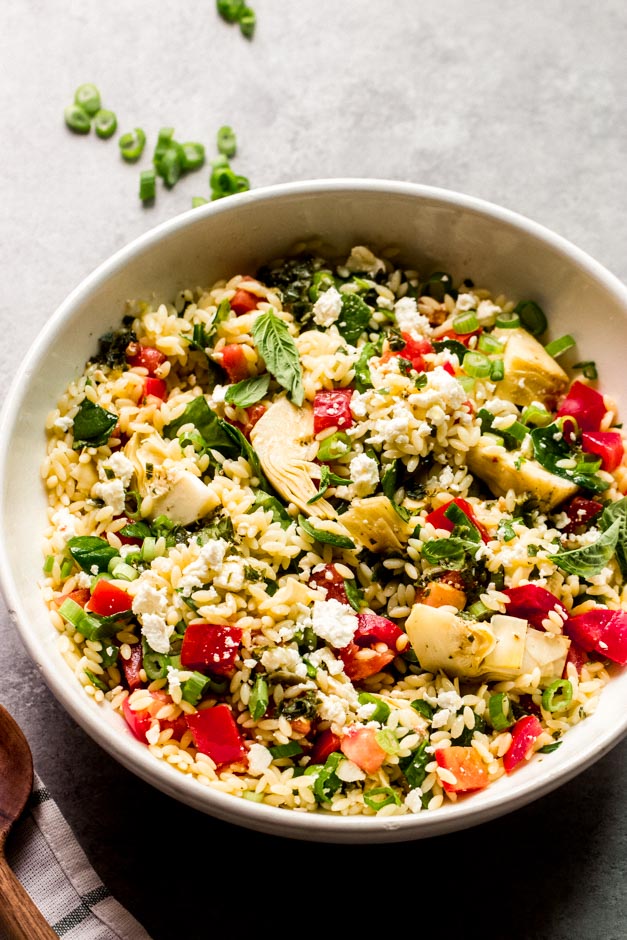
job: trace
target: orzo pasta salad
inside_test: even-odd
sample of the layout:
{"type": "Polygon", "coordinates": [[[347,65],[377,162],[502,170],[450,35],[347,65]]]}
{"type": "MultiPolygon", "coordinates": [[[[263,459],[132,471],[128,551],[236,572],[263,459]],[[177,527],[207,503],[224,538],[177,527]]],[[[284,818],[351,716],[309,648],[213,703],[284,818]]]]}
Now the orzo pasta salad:
{"type": "Polygon", "coordinates": [[[43,588],[63,654],[88,695],[118,711],[151,754],[210,789],[297,811],[395,815],[430,810],[481,790],[559,747],[564,733],[592,713],[612,671],[627,663],[627,620],[624,583],[627,566],[627,507],[623,436],[616,407],[590,361],[569,368],[576,337],[549,338],[546,316],[533,297],[505,298],[442,272],[414,271],[359,245],[334,262],[311,253],[283,259],[205,288],[191,287],[166,304],[140,298],[130,302],[118,329],[101,337],[98,350],[49,415],[43,476],[49,499],[43,588]]]}

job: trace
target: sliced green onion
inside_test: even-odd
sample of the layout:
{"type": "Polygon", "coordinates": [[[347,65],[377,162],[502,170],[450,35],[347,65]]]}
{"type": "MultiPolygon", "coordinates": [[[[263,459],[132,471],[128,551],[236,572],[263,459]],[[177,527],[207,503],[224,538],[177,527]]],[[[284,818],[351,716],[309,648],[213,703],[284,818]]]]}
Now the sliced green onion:
{"type": "Polygon", "coordinates": [[[143,667],[149,679],[152,681],[166,677],[167,673],[167,668],[170,664],[168,656],[145,647],[143,655],[143,667]]]}
{"type": "Polygon", "coordinates": [[[289,742],[283,745],[279,745],[269,748],[270,753],[273,759],[289,758],[301,755],[303,752],[302,746],[297,742],[293,741],[294,742],[289,742]]]}
{"type": "Polygon", "coordinates": [[[509,699],[506,693],[497,693],[490,696],[488,704],[488,710],[490,722],[496,731],[503,731],[510,727],[514,724],[515,720],[509,699]]]}
{"type": "Polygon", "coordinates": [[[573,689],[570,680],[560,679],[554,682],[545,689],[542,695],[542,706],[544,710],[553,713],[560,712],[566,710],[572,701],[573,689]]]}
{"type": "Polygon", "coordinates": [[[94,115],[94,127],[96,135],[103,139],[108,139],[114,134],[117,129],[117,118],[114,112],[106,109],[101,109],[94,115]]]}
{"type": "Polygon", "coordinates": [[[364,801],[369,808],[377,811],[385,806],[393,804],[400,805],[401,801],[398,795],[389,787],[374,788],[364,792],[363,797],[364,801]]]}
{"type": "Polygon", "coordinates": [[[230,126],[225,125],[220,127],[217,133],[217,147],[218,151],[229,159],[235,156],[237,147],[237,143],[236,136],[233,130],[230,126]]]}
{"type": "Polygon", "coordinates": [[[473,332],[479,328],[479,323],[475,311],[468,311],[470,312],[465,312],[455,317],[452,322],[454,332],[457,334],[468,334],[473,332]]]}
{"type": "Polygon", "coordinates": [[[583,454],[579,460],[577,460],[574,470],[575,473],[592,474],[596,473],[601,468],[602,462],[601,458],[591,454],[583,454]]]}
{"type": "Polygon", "coordinates": [[[156,174],[154,170],[143,170],[140,174],[139,196],[142,202],[147,202],[153,200],[156,194],[156,174]]]}
{"type": "Polygon", "coordinates": [[[541,335],[546,331],[548,324],[546,316],[540,306],[534,301],[528,300],[519,302],[516,306],[515,311],[519,316],[523,327],[536,338],[541,335]]]}
{"type": "Polygon", "coordinates": [[[575,339],[571,335],[567,334],[551,342],[544,347],[547,353],[555,359],[576,345],[575,339]]]}
{"type": "Polygon", "coordinates": [[[43,569],[44,574],[50,574],[53,569],[55,561],[55,556],[50,555],[45,558],[43,569]]]}
{"type": "Polygon", "coordinates": [[[497,339],[490,334],[484,332],[479,337],[477,346],[478,350],[487,354],[499,354],[503,352],[503,344],[497,339]]]}
{"type": "Polygon", "coordinates": [[[222,198],[237,193],[239,190],[238,178],[229,165],[219,164],[214,164],[214,168],[211,174],[210,180],[212,200],[222,198]]]}
{"type": "Polygon", "coordinates": [[[556,418],[555,423],[561,433],[569,439],[573,439],[579,435],[580,429],[577,421],[575,417],[570,415],[564,415],[556,418]]]}
{"type": "Polygon", "coordinates": [[[585,362],[580,362],[573,365],[573,370],[581,371],[586,378],[590,380],[596,380],[598,377],[598,373],[596,365],[594,361],[583,361],[585,362]]]}
{"type": "Polygon", "coordinates": [[[511,312],[502,312],[498,314],[495,320],[495,326],[502,329],[509,329],[518,328],[520,325],[520,319],[519,314],[513,311],[511,312]]]}
{"type": "Polygon", "coordinates": [[[242,175],[236,175],[236,180],[237,192],[244,192],[250,190],[250,182],[248,178],[242,175]]]}
{"type": "Polygon", "coordinates": [[[197,170],[204,165],[205,159],[205,148],[201,143],[195,142],[185,142],[180,145],[180,161],[184,170],[189,171],[197,170]]]}
{"type": "Polygon", "coordinates": [[[192,197],[192,208],[197,208],[208,203],[210,201],[203,197],[192,197]]]}
{"type": "Polygon", "coordinates": [[[369,717],[369,720],[381,723],[385,723],[390,714],[391,710],[389,706],[378,696],[367,692],[363,692],[358,695],[358,700],[361,705],[374,705],[375,707],[372,713],[369,717]]]}
{"type": "Polygon", "coordinates": [[[140,554],[143,561],[149,562],[153,561],[156,556],[156,546],[157,538],[150,536],[146,536],[143,541],[140,554]]]}
{"type": "Polygon", "coordinates": [[[258,792],[251,790],[246,790],[241,793],[241,797],[252,802],[262,803],[264,799],[264,795],[263,792],[258,792]]]}
{"type": "Polygon", "coordinates": [[[462,366],[466,374],[474,378],[482,378],[489,377],[491,373],[491,361],[482,353],[470,351],[465,354],[462,366]]]}
{"type": "Polygon", "coordinates": [[[216,4],[219,15],[227,22],[237,22],[245,5],[244,0],[217,0],[216,4]]]}
{"type": "Polygon", "coordinates": [[[60,574],[62,579],[69,577],[74,567],[74,560],[71,558],[67,558],[63,560],[60,569],[60,574]]]}
{"type": "Polygon", "coordinates": [[[122,562],[114,567],[111,573],[114,579],[129,581],[135,581],[139,576],[139,571],[125,562],[122,562]]]}
{"type": "Polygon", "coordinates": [[[399,741],[394,732],[389,729],[383,729],[375,733],[375,738],[380,747],[389,755],[397,755],[400,751],[400,746],[399,741]]]}
{"type": "Polygon", "coordinates": [[[101,109],[101,97],[98,89],[94,84],[86,83],[79,86],[76,90],[74,100],[75,104],[82,108],[89,116],[93,116],[101,109]]]}
{"type": "Polygon", "coordinates": [[[180,178],[183,168],[181,152],[181,147],[177,144],[171,144],[161,156],[157,168],[157,172],[163,179],[166,186],[170,189],[174,187],[180,178]]]}
{"type": "Polygon", "coordinates": [[[542,406],[533,404],[524,408],[521,417],[522,423],[543,427],[552,422],[552,416],[550,412],[542,406]]]}
{"type": "Polygon", "coordinates": [[[525,425],[518,421],[515,421],[506,428],[501,429],[503,432],[514,437],[517,442],[522,442],[529,432],[529,430],[525,425]]]}
{"type": "Polygon", "coordinates": [[[146,142],[146,135],[142,128],[137,127],[132,131],[123,134],[119,139],[118,143],[122,158],[127,162],[136,162],[142,155],[146,142]]]}
{"type": "Polygon", "coordinates": [[[487,619],[490,619],[494,612],[494,611],[487,607],[482,601],[478,600],[465,610],[465,614],[469,615],[473,620],[480,621],[487,619]]]}
{"type": "Polygon", "coordinates": [[[153,154],[153,164],[157,170],[164,154],[173,143],[174,131],[174,127],[162,127],[159,131],[156,145],[153,154]]]}
{"type": "Polygon", "coordinates": [[[339,459],[344,456],[349,452],[351,444],[350,439],[346,433],[342,431],[338,431],[322,440],[318,448],[317,459],[322,462],[331,462],[339,459]]]}
{"type": "Polygon", "coordinates": [[[505,375],[504,366],[504,362],[502,358],[491,360],[490,377],[491,382],[498,382],[503,380],[505,375]]]}
{"type": "Polygon", "coordinates": [[[250,696],[248,705],[251,716],[255,721],[259,720],[265,713],[268,707],[269,701],[269,695],[267,681],[263,676],[257,676],[250,696]]]}
{"type": "Polygon", "coordinates": [[[475,387],[475,379],[469,376],[465,375],[457,376],[457,380],[466,392],[470,394],[474,391],[475,387]]]}
{"type": "Polygon", "coordinates": [[[85,110],[76,104],[72,104],[67,106],[64,110],[64,117],[66,125],[75,133],[84,134],[90,133],[91,125],[91,121],[90,117],[85,110]]]}
{"type": "Polygon", "coordinates": [[[109,559],[107,570],[109,574],[112,574],[114,569],[119,565],[123,563],[123,558],[119,555],[115,555],[109,559]]]}
{"type": "Polygon", "coordinates": [[[83,607],[70,598],[68,596],[63,602],[59,608],[58,611],[62,618],[73,626],[78,629],[78,625],[80,621],[85,615],[83,607]]]}
{"type": "Polygon", "coordinates": [[[253,37],[256,24],[256,16],[254,11],[249,7],[244,7],[239,16],[239,24],[241,33],[247,38],[250,39],[253,37]]]}
{"type": "MultiPolygon", "coordinates": [[[[209,683],[208,677],[195,670],[190,677],[182,683],[181,687],[182,691],[182,699],[195,706],[200,700],[204,691],[209,683]]],[[[174,665],[173,661],[174,657],[172,657],[169,665],[174,665]]]]}

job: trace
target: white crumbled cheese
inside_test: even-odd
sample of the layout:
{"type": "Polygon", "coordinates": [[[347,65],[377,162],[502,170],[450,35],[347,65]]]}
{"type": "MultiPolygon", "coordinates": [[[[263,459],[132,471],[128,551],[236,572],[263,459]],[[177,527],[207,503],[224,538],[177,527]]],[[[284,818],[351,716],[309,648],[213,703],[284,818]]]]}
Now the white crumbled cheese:
{"type": "Polygon", "coordinates": [[[457,311],[466,311],[476,309],[478,304],[478,299],[474,294],[467,292],[469,293],[462,293],[457,296],[456,307],[457,311]]]}
{"type": "Polygon", "coordinates": [[[345,647],[352,641],[358,625],[357,615],[351,608],[335,599],[331,599],[323,601],[315,601],[313,606],[312,621],[313,630],[317,636],[329,642],[332,647],[339,648],[345,647]]]}
{"type": "Polygon", "coordinates": [[[250,746],[248,753],[248,768],[250,773],[255,776],[260,776],[269,768],[272,762],[272,756],[268,748],[261,744],[255,743],[250,746]]]}
{"type": "Polygon", "coordinates": [[[349,759],[345,759],[340,762],[336,771],[337,776],[344,782],[354,782],[366,779],[366,774],[359,766],[349,759]]]}
{"type": "Polygon", "coordinates": [[[173,667],[168,665],[167,670],[168,691],[171,696],[175,689],[180,689],[181,685],[181,671],[173,667]]]}
{"type": "Polygon", "coordinates": [[[350,400],[350,409],[353,416],[358,419],[363,418],[367,415],[367,409],[365,401],[361,394],[357,392],[354,392],[350,400]]]}
{"type": "Polygon", "coordinates": [[[343,672],[344,666],[343,662],[334,656],[333,652],[328,647],[323,647],[310,653],[307,658],[313,667],[318,668],[321,666],[325,666],[330,676],[338,675],[343,672]]]}
{"type": "Polygon", "coordinates": [[[106,480],[108,477],[107,470],[111,471],[117,479],[121,481],[124,487],[128,487],[134,472],[134,464],[120,451],[116,451],[109,457],[100,464],[99,471],[100,478],[106,480]]]}
{"type": "Polygon", "coordinates": [[[437,698],[437,703],[440,708],[446,708],[456,712],[460,710],[463,704],[463,699],[453,690],[448,691],[439,691],[437,698]]]}
{"type": "Polygon", "coordinates": [[[78,588],[91,588],[92,580],[92,576],[84,571],[80,571],[76,576],[76,584],[78,588]]]}
{"type": "Polygon", "coordinates": [[[67,416],[61,416],[53,422],[53,426],[65,432],[69,431],[73,426],[74,422],[73,419],[67,416]]]}
{"type": "Polygon", "coordinates": [[[412,813],[417,813],[421,811],[423,807],[422,804],[422,793],[419,787],[418,787],[411,790],[405,797],[405,804],[412,813]]]}
{"type": "Polygon", "coordinates": [[[77,518],[71,513],[69,509],[62,507],[51,516],[51,521],[56,530],[66,541],[70,538],[76,535],[77,518]]]}
{"type": "Polygon", "coordinates": [[[342,295],[335,287],[331,287],[320,294],[312,309],[314,322],[318,325],[324,327],[329,327],[339,318],[342,307],[342,295]]]}
{"type": "Polygon", "coordinates": [[[350,461],[349,474],[355,494],[359,497],[364,497],[373,493],[379,480],[379,473],[377,461],[365,454],[359,454],[350,461]]]}
{"type": "Polygon", "coordinates": [[[158,721],[154,720],[150,727],[146,732],[145,736],[148,744],[152,745],[156,745],[159,738],[160,732],[160,727],[158,721]]]}
{"type": "Polygon", "coordinates": [[[223,403],[225,399],[225,396],[230,386],[229,385],[223,386],[216,384],[211,392],[211,396],[215,404],[216,403],[223,403]]]}
{"type": "Polygon", "coordinates": [[[134,553],[138,551],[138,546],[131,543],[132,544],[124,544],[120,546],[119,552],[120,558],[124,559],[129,555],[134,553]]]}
{"type": "Polygon", "coordinates": [[[497,315],[501,313],[501,308],[489,300],[481,300],[477,307],[477,315],[480,325],[491,325],[494,321],[497,315]]]}
{"type": "Polygon", "coordinates": [[[415,334],[424,337],[431,336],[432,330],[428,318],[418,311],[416,300],[411,297],[404,297],[395,302],[394,309],[397,324],[401,332],[415,334]]]}
{"type": "Polygon", "coordinates": [[[137,586],[133,599],[132,608],[133,613],[139,617],[147,615],[156,615],[165,616],[168,608],[168,600],[163,590],[158,590],[148,579],[139,577],[141,578],[136,582],[137,586]]]}
{"type": "Polygon", "coordinates": [[[114,479],[96,483],[92,488],[92,497],[100,499],[113,510],[114,515],[123,515],[125,507],[125,493],[124,486],[121,480],[114,478],[114,479]]]}
{"type": "Polygon", "coordinates": [[[281,647],[277,647],[263,651],[261,658],[261,663],[266,670],[271,673],[281,671],[298,676],[303,678],[307,676],[307,668],[300,655],[297,649],[281,647]]]}
{"type": "Polygon", "coordinates": [[[370,702],[365,704],[361,705],[357,711],[357,716],[360,720],[367,721],[372,718],[372,714],[373,715],[377,708],[377,703],[370,702]]]}
{"type": "Polygon", "coordinates": [[[201,547],[198,557],[183,569],[181,578],[178,583],[177,587],[184,594],[190,594],[196,589],[200,588],[209,581],[213,572],[219,573],[222,568],[225,555],[228,548],[228,542],[223,539],[211,539],[201,547]]]}
{"type": "Polygon", "coordinates": [[[160,615],[151,613],[141,615],[142,629],[142,633],[151,648],[157,652],[164,654],[168,653],[170,648],[170,637],[174,629],[174,627],[167,624],[164,618],[160,615]]]}
{"type": "Polygon", "coordinates": [[[221,567],[220,573],[214,579],[214,585],[219,588],[230,591],[238,591],[242,589],[245,582],[244,565],[242,559],[238,558],[226,562],[221,567]]]}
{"type": "Polygon", "coordinates": [[[349,257],[344,266],[347,271],[353,273],[365,273],[374,276],[381,271],[385,271],[385,262],[381,259],[377,258],[370,249],[364,246],[355,246],[352,249],[349,257]]]}
{"type": "Polygon", "coordinates": [[[331,723],[341,727],[345,725],[347,720],[347,716],[348,702],[336,695],[332,694],[328,695],[319,691],[318,695],[320,700],[318,712],[320,719],[331,723]]]}
{"type": "Polygon", "coordinates": [[[431,724],[434,729],[438,729],[446,726],[449,720],[451,714],[449,710],[445,708],[436,712],[433,716],[431,724]]]}

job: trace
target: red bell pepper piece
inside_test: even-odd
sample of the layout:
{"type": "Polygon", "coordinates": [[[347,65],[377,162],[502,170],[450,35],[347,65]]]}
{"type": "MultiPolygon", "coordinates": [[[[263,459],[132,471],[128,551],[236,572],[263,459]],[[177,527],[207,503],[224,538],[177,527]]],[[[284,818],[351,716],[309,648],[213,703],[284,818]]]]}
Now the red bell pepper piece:
{"type": "Polygon", "coordinates": [[[455,369],[451,362],[448,360],[442,364],[442,368],[449,374],[455,378],[456,373],[455,369]]]}
{"type": "Polygon", "coordinates": [[[606,412],[603,396],[597,391],[576,379],[572,384],[557,413],[557,417],[573,416],[582,431],[597,431],[606,412]]]}
{"type": "Polygon", "coordinates": [[[167,357],[164,353],[153,347],[143,345],[139,343],[130,343],[126,353],[126,358],[130,367],[142,367],[147,369],[149,376],[154,376],[159,367],[166,361],[167,357]]]}
{"type": "Polygon", "coordinates": [[[566,533],[576,532],[587,527],[592,521],[603,509],[603,504],[595,500],[584,498],[586,497],[575,496],[564,509],[570,521],[564,530],[566,533]]]}
{"type": "Polygon", "coordinates": [[[122,704],[123,715],[133,735],[140,741],[145,744],[147,743],[146,734],[150,728],[153,720],[148,709],[144,709],[140,711],[135,711],[131,708],[127,697],[122,704]]]}
{"type": "Polygon", "coordinates": [[[504,769],[509,774],[527,757],[535,741],[543,733],[543,729],[538,718],[532,715],[528,715],[519,719],[511,729],[512,740],[509,748],[503,757],[504,769]]]}
{"type": "Polygon", "coordinates": [[[184,635],[180,654],[182,666],[187,669],[202,671],[206,670],[222,675],[227,675],[232,672],[241,641],[242,629],[236,626],[220,625],[204,623],[192,623],[187,628],[184,635]]]}
{"type": "Polygon", "coordinates": [[[502,593],[509,597],[506,609],[508,615],[528,620],[530,624],[539,630],[543,629],[542,622],[553,610],[557,610],[565,621],[567,617],[567,611],[556,596],[544,588],[533,584],[529,584],[516,587],[503,589],[502,593]]]}
{"type": "Polygon", "coordinates": [[[398,639],[404,635],[402,630],[393,622],[382,616],[373,613],[363,612],[357,614],[358,626],[353,638],[358,647],[370,646],[375,642],[381,642],[393,649],[396,656],[396,644],[398,639]]]}
{"type": "Polygon", "coordinates": [[[613,431],[584,431],[582,435],[582,446],[583,450],[601,457],[602,469],[609,472],[614,471],[622,462],[624,455],[624,447],[621,433],[613,431]]]}
{"type": "Polygon", "coordinates": [[[445,768],[453,773],[456,778],[456,783],[442,780],[442,785],[445,791],[458,793],[479,790],[485,788],[489,782],[489,778],[486,766],[477,751],[472,746],[453,746],[435,749],[434,755],[439,766],[445,768]]]}
{"type": "Polygon", "coordinates": [[[395,657],[397,653],[390,650],[380,651],[373,649],[361,647],[352,642],[345,647],[338,650],[337,654],[343,663],[346,676],[354,682],[367,678],[378,673],[388,665],[395,657]]]}
{"type": "Polygon", "coordinates": [[[409,333],[402,332],[401,335],[405,344],[403,348],[399,349],[387,349],[381,358],[382,363],[388,361],[392,358],[396,357],[408,360],[416,371],[421,372],[426,371],[426,364],[423,358],[425,354],[433,352],[433,347],[429,340],[423,339],[416,339],[409,333]]]}
{"type": "Polygon", "coordinates": [[[147,376],[144,381],[144,397],[154,396],[164,401],[166,400],[168,395],[166,383],[163,379],[147,376]]]}
{"type": "Polygon", "coordinates": [[[248,362],[241,344],[234,343],[225,345],[222,351],[222,365],[226,372],[231,383],[236,383],[249,377],[250,374],[248,362]]]}
{"type": "Polygon", "coordinates": [[[589,657],[585,650],[580,647],[575,641],[572,640],[568,651],[564,668],[562,678],[568,678],[568,665],[572,663],[575,667],[578,675],[580,675],[583,667],[589,661],[589,657]]]}
{"type": "Polygon", "coordinates": [[[316,392],[313,404],[314,420],[314,435],[328,428],[336,428],[342,431],[352,426],[354,422],[350,407],[350,401],[353,394],[353,388],[343,388],[331,390],[320,390],[316,392]]]}
{"type": "Polygon", "coordinates": [[[340,737],[329,729],[326,729],[318,734],[314,742],[310,755],[312,764],[324,764],[331,753],[335,752],[340,750],[340,737]]]}
{"type": "Polygon", "coordinates": [[[87,605],[87,609],[100,616],[107,617],[117,613],[128,611],[132,609],[132,597],[125,591],[104,578],[97,581],[87,605]]]}
{"type": "Polygon", "coordinates": [[[241,760],[246,755],[246,751],[241,734],[233,715],[231,708],[226,704],[219,704],[186,716],[187,724],[192,734],[196,748],[203,753],[207,754],[218,766],[241,760]]]}
{"type": "Polygon", "coordinates": [[[427,515],[425,521],[432,524],[437,529],[441,529],[452,532],[456,524],[446,516],[446,511],[452,502],[458,506],[464,513],[467,517],[472,525],[478,530],[483,541],[487,543],[490,539],[489,534],[483,525],[477,520],[472,507],[467,501],[462,498],[456,497],[447,503],[441,506],[427,515]]]}
{"type": "Polygon", "coordinates": [[[64,594],[55,599],[56,606],[60,607],[66,599],[70,599],[82,607],[85,607],[91,596],[90,588],[79,588],[64,594]]]}
{"type": "Polygon", "coordinates": [[[596,608],[586,612],[570,617],[564,628],[568,636],[586,652],[594,652],[621,665],[627,665],[627,613],[621,610],[612,610],[604,608],[596,608]]]}
{"type": "Polygon", "coordinates": [[[310,579],[310,585],[323,588],[327,591],[326,600],[334,599],[343,604],[349,604],[345,589],[345,579],[338,572],[334,564],[327,564],[312,572],[310,579]]]}
{"type": "Polygon", "coordinates": [[[358,613],[358,626],[352,642],[337,651],[344,665],[345,674],[354,682],[376,674],[386,667],[397,655],[396,641],[403,635],[403,631],[395,624],[386,618],[372,613],[358,613]]]}
{"type": "Polygon", "coordinates": [[[118,661],[121,666],[127,686],[131,692],[143,685],[143,680],[140,675],[143,665],[143,652],[141,643],[135,643],[130,646],[131,654],[130,658],[127,660],[120,656],[118,661]]]}
{"type": "Polygon", "coordinates": [[[247,437],[249,436],[250,432],[266,411],[266,406],[260,403],[258,403],[246,409],[247,418],[247,422],[245,426],[244,432],[247,437]]]}
{"type": "Polygon", "coordinates": [[[366,773],[375,773],[385,761],[388,753],[376,742],[376,731],[374,727],[356,726],[349,729],[347,733],[341,737],[340,748],[343,753],[366,773]]]}
{"type": "Polygon", "coordinates": [[[236,290],[230,301],[231,310],[238,316],[248,313],[256,309],[260,298],[249,292],[241,288],[236,290]]]}

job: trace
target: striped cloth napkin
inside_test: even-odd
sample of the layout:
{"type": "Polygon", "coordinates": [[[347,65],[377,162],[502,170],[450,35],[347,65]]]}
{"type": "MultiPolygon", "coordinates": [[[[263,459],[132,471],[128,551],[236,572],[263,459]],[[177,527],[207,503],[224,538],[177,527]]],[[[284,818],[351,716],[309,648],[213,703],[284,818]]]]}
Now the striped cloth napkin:
{"type": "Polygon", "coordinates": [[[27,809],[12,831],[7,844],[7,858],[15,874],[58,936],[72,940],[151,940],[150,936],[128,911],[117,902],[95,872],[54,800],[39,778],[35,775],[33,791],[27,809]]]}

